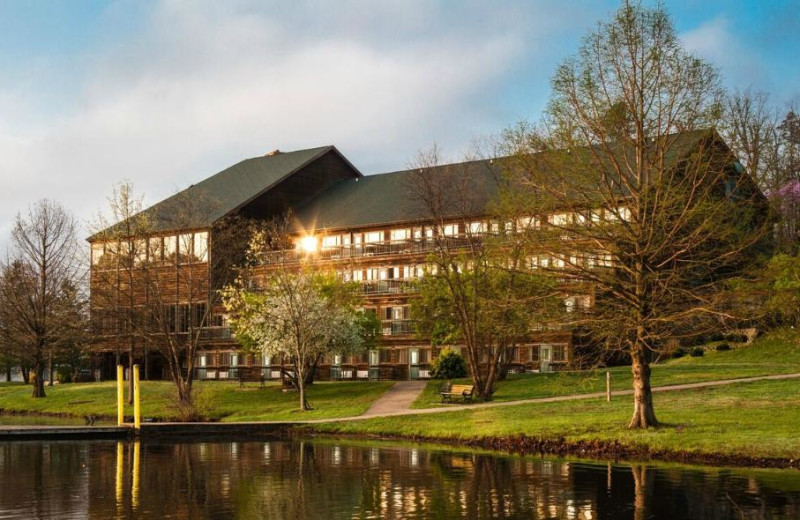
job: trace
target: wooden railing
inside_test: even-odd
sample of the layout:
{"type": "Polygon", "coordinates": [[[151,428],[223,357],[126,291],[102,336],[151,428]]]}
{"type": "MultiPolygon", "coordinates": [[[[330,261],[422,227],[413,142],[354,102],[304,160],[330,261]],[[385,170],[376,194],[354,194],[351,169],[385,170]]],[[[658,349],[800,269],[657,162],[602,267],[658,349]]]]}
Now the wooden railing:
{"type": "Polygon", "coordinates": [[[387,241],[336,246],[325,246],[314,252],[310,253],[298,250],[288,250],[269,252],[261,256],[261,262],[265,264],[272,264],[284,262],[297,262],[306,258],[312,257],[318,260],[336,260],[387,255],[410,254],[419,254],[434,251],[438,247],[457,248],[466,247],[477,238],[455,237],[442,237],[438,239],[414,239],[394,241],[387,241]]]}

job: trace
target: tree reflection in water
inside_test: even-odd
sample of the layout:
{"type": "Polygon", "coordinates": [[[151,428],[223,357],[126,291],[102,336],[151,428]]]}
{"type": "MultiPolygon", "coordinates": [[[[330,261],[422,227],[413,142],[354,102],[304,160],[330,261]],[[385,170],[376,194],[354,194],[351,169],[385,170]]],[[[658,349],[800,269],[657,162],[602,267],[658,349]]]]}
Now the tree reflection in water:
{"type": "Polygon", "coordinates": [[[552,460],[383,445],[312,441],[289,442],[137,443],[0,443],[0,518],[284,518],[321,520],[331,518],[553,518],[560,519],[677,518],[729,519],[738,518],[800,518],[800,475],[794,471],[761,471],[706,469],[641,464],[621,465],[552,460]]]}

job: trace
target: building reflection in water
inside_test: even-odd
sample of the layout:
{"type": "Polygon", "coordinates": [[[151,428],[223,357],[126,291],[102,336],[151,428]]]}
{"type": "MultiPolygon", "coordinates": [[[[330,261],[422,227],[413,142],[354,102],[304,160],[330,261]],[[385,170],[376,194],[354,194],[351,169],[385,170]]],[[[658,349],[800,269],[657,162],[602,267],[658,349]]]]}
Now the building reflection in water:
{"type": "Polygon", "coordinates": [[[0,518],[314,518],[554,518],[558,519],[681,518],[725,519],[747,517],[800,518],[800,476],[795,472],[757,472],[563,461],[406,447],[299,441],[295,442],[191,443],[32,443],[0,444],[0,518]]]}

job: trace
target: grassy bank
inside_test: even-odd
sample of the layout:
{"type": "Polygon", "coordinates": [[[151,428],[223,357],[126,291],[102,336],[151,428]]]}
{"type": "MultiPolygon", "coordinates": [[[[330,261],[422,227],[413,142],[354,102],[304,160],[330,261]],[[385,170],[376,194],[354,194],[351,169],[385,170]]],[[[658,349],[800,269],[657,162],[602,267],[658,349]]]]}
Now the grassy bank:
{"type": "Polygon", "coordinates": [[[523,435],[530,437],[558,440],[574,443],[584,441],[619,442],[622,446],[656,452],[661,451],[727,455],[738,457],[799,459],[800,450],[800,381],[794,380],[745,383],[721,387],[654,394],[655,408],[663,427],[644,431],[630,431],[625,427],[632,411],[632,398],[628,396],[615,398],[611,404],[599,399],[542,404],[529,404],[432,414],[315,425],[314,430],[332,433],[433,438],[462,440],[523,435]]]}
{"type": "MultiPolygon", "coordinates": [[[[800,373],[800,334],[790,330],[784,330],[765,336],[748,345],[739,345],[728,351],[716,351],[713,344],[706,347],[704,357],[684,357],[652,365],[652,386],[659,386],[787,373],[800,373]]],[[[564,395],[600,392],[605,390],[605,371],[612,372],[612,385],[614,389],[630,389],[633,382],[629,367],[614,367],[609,369],[578,373],[574,372],[510,375],[508,379],[497,384],[493,401],[508,401],[564,395]]],[[[442,406],[438,391],[442,381],[430,381],[425,390],[415,402],[411,408],[426,408],[442,406]]],[[[458,381],[468,383],[468,379],[458,381]]]]}
{"type": "MultiPolygon", "coordinates": [[[[198,407],[204,415],[211,419],[226,421],[253,421],[314,419],[344,417],[361,414],[393,384],[388,382],[351,382],[335,383],[317,382],[308,389],[308,399],[314,410],[305,412],[298,411],[298,395],[294,392],[282,392],[278,384],[270,384],[264,389],[260,389],[257,384],[250,384],[241,390],[237,382],[197,382],[196,386],[198,407]]],[[[19,384],[0,384],[0,409],[12,412],[52,414],[66,414],[76,416],[95,415],[116,418],[116,387],[114,382],[58,385],[46,388],[47,397],[42,399],[30,398],[31,386],[19,384]]],[[[142,416],[163,420],[174,419],[179,415],[173,404],[173,385],[169,382],[142,381],[142,416]]],[[[132,414],[132,407],[126,407],[126,414],[132,414]]]]}

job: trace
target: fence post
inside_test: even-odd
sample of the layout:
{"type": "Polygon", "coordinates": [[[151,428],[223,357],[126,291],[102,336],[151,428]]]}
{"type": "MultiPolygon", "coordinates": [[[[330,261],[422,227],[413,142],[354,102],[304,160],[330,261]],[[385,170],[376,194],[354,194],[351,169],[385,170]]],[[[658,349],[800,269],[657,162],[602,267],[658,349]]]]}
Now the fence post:
{"type": "Polygon", "coordinates": [[[606,394],[607,402],[611,402],[611,374],[608,370],[606,373],[606,394]]]}

